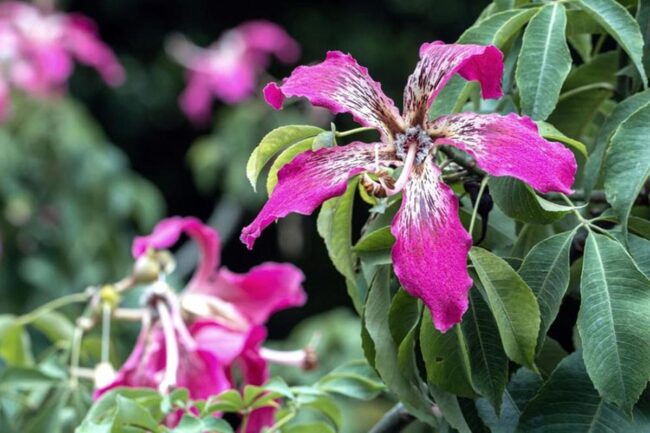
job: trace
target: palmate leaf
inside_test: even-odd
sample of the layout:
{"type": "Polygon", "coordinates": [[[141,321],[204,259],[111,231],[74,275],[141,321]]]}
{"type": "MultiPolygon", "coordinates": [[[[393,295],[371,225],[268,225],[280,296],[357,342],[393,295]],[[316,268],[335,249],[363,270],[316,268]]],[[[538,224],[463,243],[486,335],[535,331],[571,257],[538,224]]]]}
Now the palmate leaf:
{"type": "Polygon", "coordinates": [[[586,195],[589,195],[599,182],[602,176],[603,162],[610,143],[611,138],[616,130],[630,115],[650,102],[650,90],[646,90],[630,97],[620,102],[611,113],[599,131],[594,145],[591,151],[585,167],[583,186],[586,195]]]}
{"type": "Polygon", "coordinates": [[[324,130],[317,127],[306,125],[290,125],[277,128],[267,134],[251,154],[246,167],[246,173],[249,180],[254,189],[256,189],[257,179],[259,175],[268,161],[283,148],[291,146],[304,140],[316,138],[315,137],[324,130]]]}
{"type": "Polygon", "coordinates": [[[509,358],[518,363],[534,370],[534,363],[535,351],[540,322],[540,313],[537,301],[532,291],[519,275],[501,258],[481,248],[475,247],[470,252],[470,259],[475,268],[486,295],[488,303],[496,320],[504,349],[509,358]]]}
{"type": "Polygon", "coordinates": [[[603,235],[590,233],[586,242],[581,282],[581,304],[577,325],[582,343],[586,368],[596,388],[606,401],[615,403],[627,412],[631,412],[633,406],[646,386],[650,377],[650,280],[639,270],[621,244],[603,235]]]}
{"type": "Polygon", "coordinates": [[[414,360],[414,350],[413,345],[395,341],[391,332],[388,319],[391,307],[390,275],[391,277],[390,267],[381,265],[378,269],[368,294],[363,316],[366,330],[374,345],[374,359],[368,361],[374,366],[387,387],[395,394],[409,411],[421,420],[433,426],[437,424],[431,410],[432,404],[425,391],[425,385],[418,375],[414,360]],[[399,366],[406,364],[405,357],[411,358],[412,364],[406,370],[399,366]]]}
{"type": "Polygon", "coordinates": [[[604,165],[604,180],[607,199],[618,216],[624,232],[627,232],[628,218],[635,201],[645,181],[650,174],[650,146],[648,146],[648,137],[650,137],[650,103],[645,105],[630,115],[617,129],[611,139],[610,147],[607,153],[604,165]]]}
{"type": "Polygon", "coordinates": [[[565,33],[567,19],[564,4],[553,2],[543,7],[530,21],[524,33],[522,48],[519,55],[516,72],[516,80],[521,102],[521,112],[536,120],[543,120],[547,118],[556,106],[562,86],[571,68],[572,61],[566,41],[565,33]]]}
{"type": "Polygon", "coordinates": [[[496,322],[488,306],[477,289],[473,288],[470,292],[470,301],[468,310],[465,314],[461,323],[461,327],[470,368],[471,381],[475,389],[489,401],[496,411],[500,411],[503,392],[507,383],[508,369],[508,359],[503,349],[496,322]]]}
{"type": "Polygon", "coordinates": [[[538,350],[540,350],[547,332],[558,313],[563,297],[568,287],[570,278],[569,259],[570,246],[575,232],[571,231],[559,234],[542,241],[533,248],[526,257],[518,273],[529,286],[537,298],[540,310],[540,329],[537,344],[538,350]]]}
{"type": "Polygon", "coordinates": [[[638,70],[643,83],[647,85],[647,78],[642,60],[643,54],[643,39],[638,24],[625,8],[614,0],[580,0],[576,3],[604,28],[621,46],[627,53],[638,70]]]}
{"type": "Polygon", "coordinates": [[[576,352],[564,359],[554,371],[550,378],[540,390],[538,395],[529,402],[521,416],[517,433],[604,433],[608,432],[633,433],[647,432],[649,426],[642,421],[635,424],[632,418],[625,414],[615,406],[603,400],[593,386],[586,371],[580,352],[576,352]]]}

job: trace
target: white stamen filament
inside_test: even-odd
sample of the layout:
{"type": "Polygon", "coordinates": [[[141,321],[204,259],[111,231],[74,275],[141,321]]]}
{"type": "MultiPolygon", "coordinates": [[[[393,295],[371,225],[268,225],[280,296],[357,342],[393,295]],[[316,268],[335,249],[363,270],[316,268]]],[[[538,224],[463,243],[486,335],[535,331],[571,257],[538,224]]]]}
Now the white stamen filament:
{"type": "Polygon", "coordinates": [[[385,183],[383,179],[380,178],[379,181],[384,188],[387,196],[392,196],[402,191],[406,184],[410,176],[415,160],[417,152],[418,147],[418,143],[411,143],[406,156],[401,174],[395,183],[393,188],[388,187],[385,183]]]}
{"type": "Polygon", "coordinates": [[[159,391],[162,393],[167,393],[176,383],[176,375],[179,364],[179,354],[178,343],[170,313],[166,305],[162,302],[158,301],[156,304],[156,308],[158,312],[164,335],[166,351],[166,362],[164,375],[159,387],[159,391]]]}
{"type": "Polygon", "coordinates": [[[311,348],[289,351],[281,351],[262,347],[260,350],[260,355],[268,362],[276,364],[290,366],[307,370],[314,369],[317,365],[317,361],[315,353],[311,348]]]}
{"type": "Polygon", "coordinates": [[[170,292],[167,299],[170,305],[171,311],[171,315],[173,323],[185,347],[190,350],[194,350],[196,347],[196,343],[189,331],[182,317],[180,303],[176,294],[170,292]]]}

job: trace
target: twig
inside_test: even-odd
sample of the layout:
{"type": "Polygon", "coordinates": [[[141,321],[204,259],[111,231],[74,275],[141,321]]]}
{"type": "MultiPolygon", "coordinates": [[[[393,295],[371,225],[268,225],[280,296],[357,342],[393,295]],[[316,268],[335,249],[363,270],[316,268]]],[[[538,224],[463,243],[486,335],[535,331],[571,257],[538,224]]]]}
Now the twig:
{"type": "Polygon", "coordinates": [[[457,152],[453,149],[447,146],[442,146],[438,149],[443,153],[450,159],[467,170],[481,177],[485,177],[486,173],[478,167],[475,160],[470,157],[461,154],[457,152]]]}
{"type": "Polygon", "coordinates": [[[408,425],[415,419],[404,407],[401,403],[396,405],[381,418],[369,431],[369,433],[395,433],[399,432],[408,425]]]}

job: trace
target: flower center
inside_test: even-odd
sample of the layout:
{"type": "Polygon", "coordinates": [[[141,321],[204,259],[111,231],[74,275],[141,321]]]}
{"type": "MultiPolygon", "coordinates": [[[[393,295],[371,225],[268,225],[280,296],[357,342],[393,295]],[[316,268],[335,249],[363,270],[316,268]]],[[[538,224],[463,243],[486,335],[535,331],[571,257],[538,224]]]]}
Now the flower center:
{"type": "Polygon", "coordinates": [[[397,156],[402,160],[406,159],[409,149],[413,146],[415,146],[416,153],[415,158],[415,163],[418,164],[422,163],[427,156],[433,144],[432,140],[426,132],[419,126],[409,127],[403,134],[397,134],[395,137],[395,143],[397,156]]]}

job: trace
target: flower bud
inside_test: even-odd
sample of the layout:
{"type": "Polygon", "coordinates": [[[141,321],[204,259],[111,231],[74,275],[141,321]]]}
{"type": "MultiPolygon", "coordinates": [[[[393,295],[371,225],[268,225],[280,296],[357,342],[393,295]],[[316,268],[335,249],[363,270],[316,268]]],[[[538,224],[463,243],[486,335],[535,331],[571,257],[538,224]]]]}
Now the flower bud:
{"type": "Polygon", "coordinates": [[[115,380],[116,373],[112,365],[108,362],[102,362],[97,364],[94,371],[94,383],[95,389],[101,389],[105,387],[111,383],[115,380]]]}
{"type": "Polygon", "coordinates": [[[175,270],[176,264],[175,260],[173,256],[170,251],[166,250],[160,250],[156,251],[154,256],[159,265],[161,270],[166,274],[169,274],[175,270]]]}
{"type": "Polygon", "coordinates": [[[116,289],[113,285],[105,285],[100,289],[99,296],[103,304],[107,304],[112,308],[110,309],[115,309],[119,303],[120,300],[120,296],[116,289]]]}
{"type": "Polygon", "coordinates": [[[158,280],[161,269],[160,264],[154,255],[146,253],[148,254],[143,255],[136,260],[133,270],[133,276],[137,284],[148,284],[158,280]]]}

